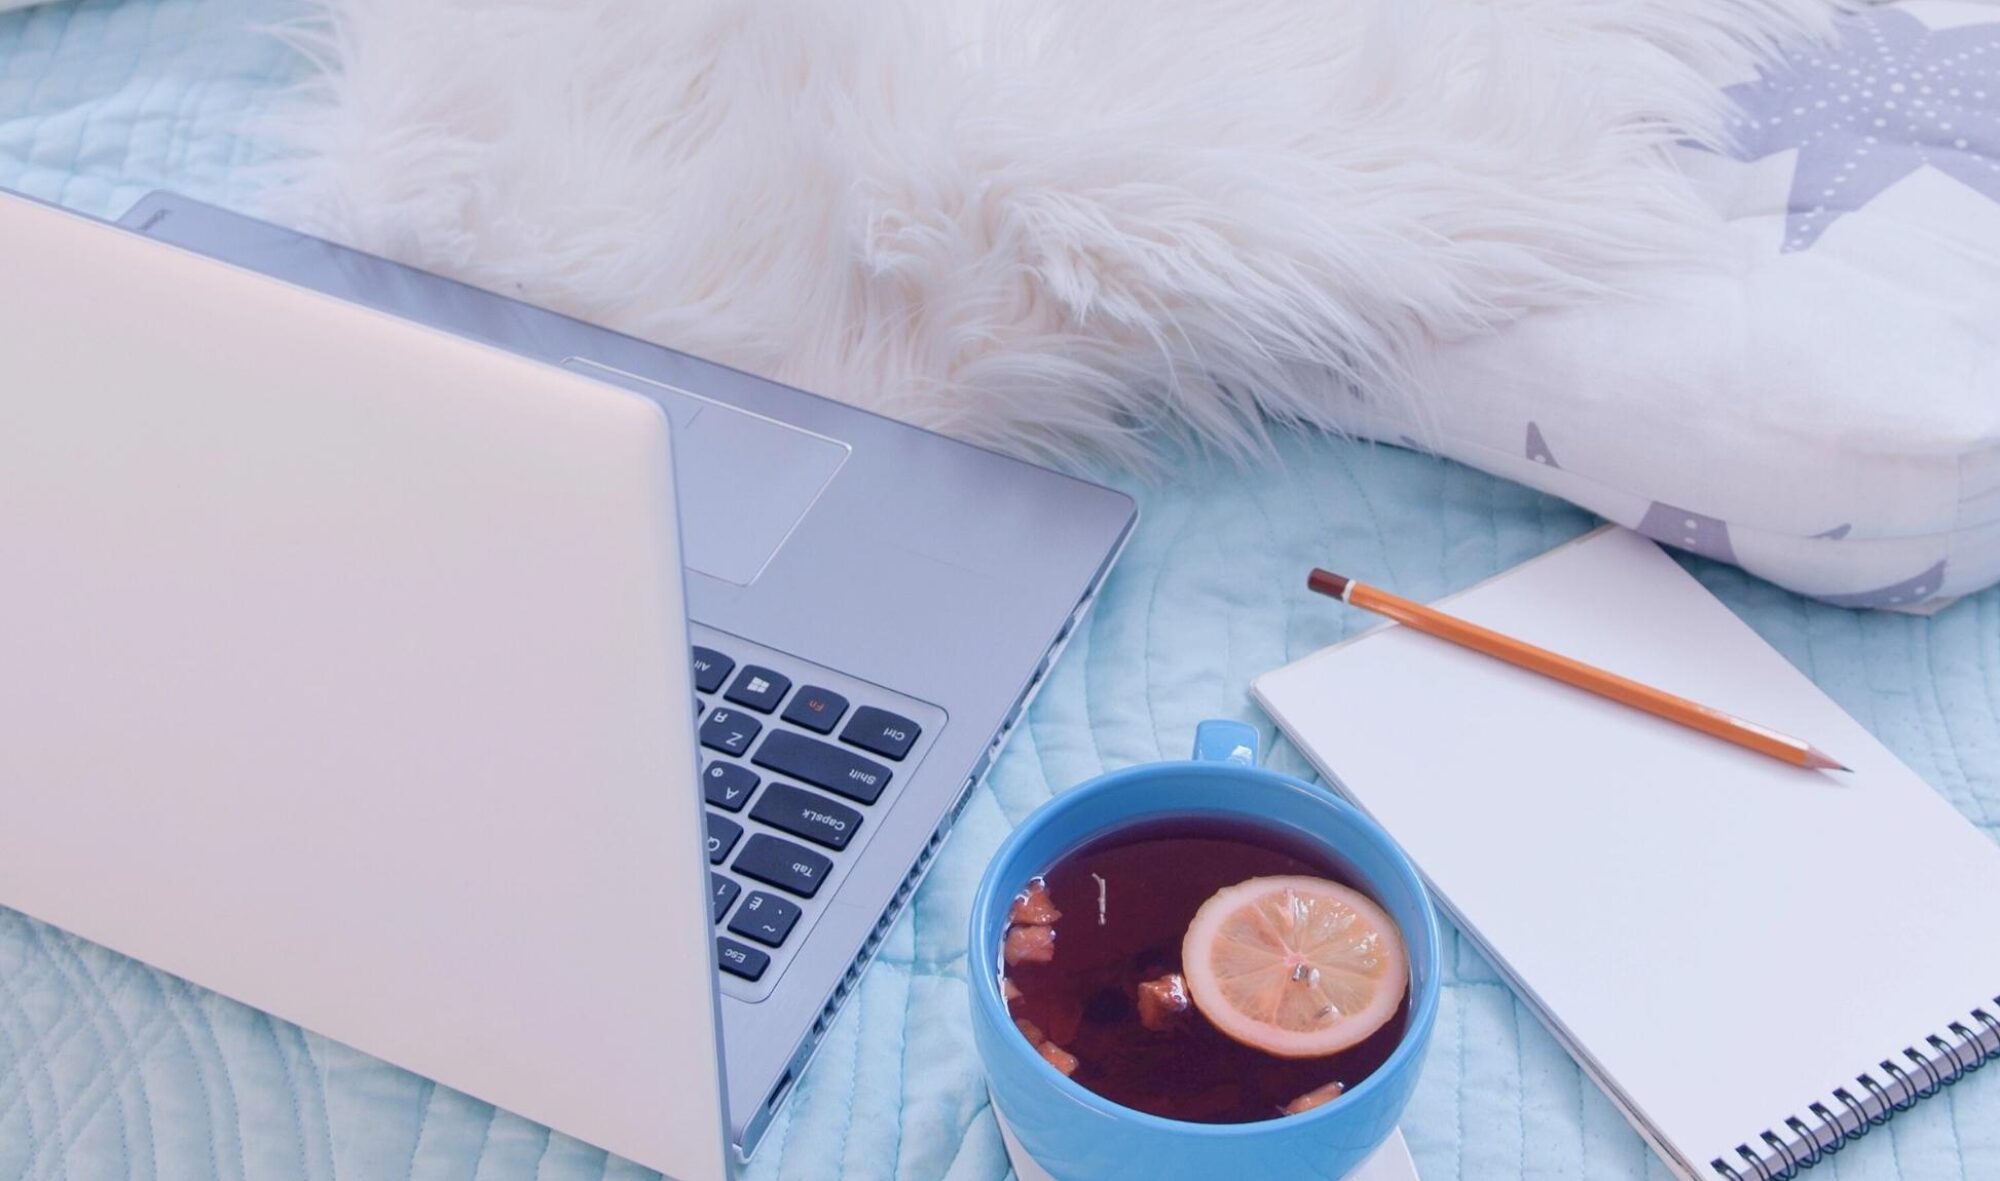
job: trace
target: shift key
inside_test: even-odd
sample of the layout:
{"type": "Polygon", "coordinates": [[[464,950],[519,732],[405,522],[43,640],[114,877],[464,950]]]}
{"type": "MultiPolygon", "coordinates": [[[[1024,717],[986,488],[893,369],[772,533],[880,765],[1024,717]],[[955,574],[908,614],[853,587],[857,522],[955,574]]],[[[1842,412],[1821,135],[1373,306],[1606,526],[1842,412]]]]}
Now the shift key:
{"type": "Polygon", "coordinates": [[[786,730],[773,730],[753,757],[755,764],[865,804],[874,804],[891,780],[892,774],[887,767],[837,746],[786,730]]]}

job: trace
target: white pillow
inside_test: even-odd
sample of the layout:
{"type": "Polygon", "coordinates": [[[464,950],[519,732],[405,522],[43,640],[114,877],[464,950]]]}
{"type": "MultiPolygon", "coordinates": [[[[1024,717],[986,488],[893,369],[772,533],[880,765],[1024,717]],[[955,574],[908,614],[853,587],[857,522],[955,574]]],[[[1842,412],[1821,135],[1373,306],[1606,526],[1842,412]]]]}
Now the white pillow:
{"type": "Polygon", "coordinates": [[[1685,165],[1726,219],[1727,263],[1707,273],[1658,278],[1642,290],[1595,307],[1534,316],[1497,336],[1445,348],[1433,381],[1436,431],[1389,413],[1357,419],[1356,428],[1379,438],[1430,444],[1455,458],[1560,495],[1665,542],[1718,558],[1836,604],[1909,609],[2000,581],[2000,209],[2000,8],[1919,0],[1844,16],[1839,44],[1800,52],[1764,75],[1731,80],[1727,91],[1740,108],[1739,144],[1727,154],[1686,150],[1685,165]]]}

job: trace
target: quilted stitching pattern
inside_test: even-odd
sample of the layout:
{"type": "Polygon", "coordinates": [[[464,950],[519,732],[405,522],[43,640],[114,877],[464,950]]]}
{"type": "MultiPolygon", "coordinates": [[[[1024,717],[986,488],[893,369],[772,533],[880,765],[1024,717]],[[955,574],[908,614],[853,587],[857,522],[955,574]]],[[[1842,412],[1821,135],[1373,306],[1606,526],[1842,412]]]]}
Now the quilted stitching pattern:
{"type": "Polygon", "coordinates": [[[122,209],[153,188],[168,185],[212,201],[240,199],[251,190],[250,168],[260,155],[244,129],[294,71],[297,61],[278,39],[257,33],[293,13],[295,5],[251,0],[160,0],[123,4],[110,0],[79,0],[0,15],[0,185],[101,216],[122,209]]]}
{"type": "MultiPolygon", "coordinates": [[[[1414,452],[1329,440],[1296,439],[1254,474],[1190,462],[1171,490],[1140,490],[1147,518],[1125,562],[840,1020],[748,1174],[757,1181],[847,1178],[996,1181],[1008,1171],[964,1032],[963,922],[979,869],[1010,827],[1054,792],[1112,767],[1183,754],[1197,720],[1221,714],[1263,723],[1243,697],[1248,678],[1366,625],[1303,594],[1299,572],[1333,554],[1354,574],[1424,598],[1459,588],[1585,530],[1591,520],[1556,500],[1414,452]]],[[[646,1176],[634,1167],[14,914],[0,910],[0,1179],[393,1178],[568,1181],[646,1176]]],[[[0,182],[92,213],[112,213],[158,184],[225,202],[251,193],[256,156],[239,123],[289,77],[286,54],[249,27],[284,13],[247,0],[90,1],[0,17],[0,182]]],[[[1933,619],[1854,614],[1805,602],[1730,569],[1690,559],[1696,574],[1992,835],[2000,824],[2000,591],[1981,595],[1933,619]]],[[[1454,936],[1435,1051],[1404,1127],[1426,1178],[1666,1178],[1665,1171],[1472,949],[1454,936]]],[[[2000,1176],[2000,1072],[1987,1072],[1905,1116],[1816,1171],[1823,1178],[1927,1180],[2000,1176]]],[[[1311,773],[1300,755],[1279,742],[1270,760],[1285,771],[1311,773]]]]}

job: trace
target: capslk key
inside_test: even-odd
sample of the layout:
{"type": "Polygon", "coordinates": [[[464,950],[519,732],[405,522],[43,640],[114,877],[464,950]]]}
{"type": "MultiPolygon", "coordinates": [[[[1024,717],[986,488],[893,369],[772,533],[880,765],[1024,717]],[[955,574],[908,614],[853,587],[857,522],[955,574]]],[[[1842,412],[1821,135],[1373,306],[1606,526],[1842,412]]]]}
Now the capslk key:
{"type": "Polygon", "coordinates": [[[774,783],[767,790],[751,814],[754,819],[772,827],[837,851],[844,850],[863,820],[862,814],[852,808],[821,795],[781,783],[774,783]]]}
{"type": "Polygon", "coordinates": [[[735,862],[734,869],[740,874],[807,898],[813,897],[820,888],[832,866],[831,861],[822,855],[787,841],[760,833],[752,836],[735,862]]]}
{"type": "Polygon", "coordinates": [[[837,746],[788,731],[774,730],[759,748],[752,761],[769,769],[865,804],[874,804],[893,777],[888,768],[837,746]]]}

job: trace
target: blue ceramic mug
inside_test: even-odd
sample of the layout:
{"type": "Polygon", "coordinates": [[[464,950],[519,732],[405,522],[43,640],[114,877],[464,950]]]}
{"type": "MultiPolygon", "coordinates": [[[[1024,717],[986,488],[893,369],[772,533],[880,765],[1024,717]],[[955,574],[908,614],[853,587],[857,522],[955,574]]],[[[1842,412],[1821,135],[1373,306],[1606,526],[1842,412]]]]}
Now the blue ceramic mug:
{"type": "Polygon", "coordinates": [[[996,1108],[1025,1152],[1057,1181],[1199,1181],[1236,1176],[1335,1181],[1363,1162],[1393,1131],[1419,1076],[1439,1003],[1440,936],[1435,911],[1413,865],[1378,825],[1326,790],[1256,766],[1258,738],[1254,729],[1238,722],[1209,721],[1198,727],[1193,760],[1145,765],[1100,776],[1044,804],[1011,835],[990,863],[973,902],[969,946],[973,1032],[996,1108]],[[1112,1103],[1069,1079],[1044,1060],[1015,1028],[1001,991],[1000,950],[1014,896],[1026,882],[1078,847],[1107,833],[1149,819],[1206,815],[1252,823],[1329,851],[1356,874],[1359,886],[1382,905],[1401,927],[1410,961],[1411,1012],[1403,1040],[1379,1069],[1332,1102],[1302,1114],[1245,1124],[1201,1124],[1161,1118],[1112,1103]]]}

